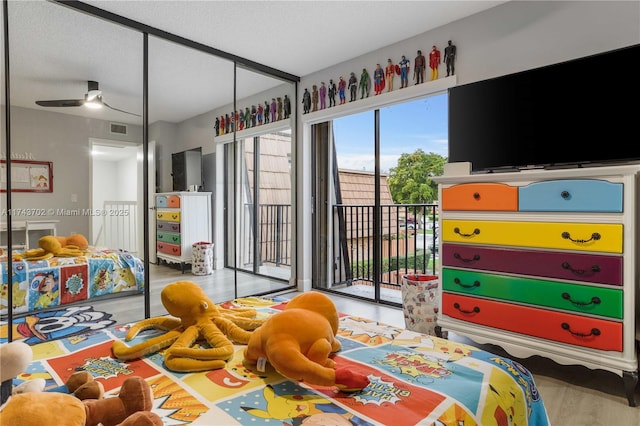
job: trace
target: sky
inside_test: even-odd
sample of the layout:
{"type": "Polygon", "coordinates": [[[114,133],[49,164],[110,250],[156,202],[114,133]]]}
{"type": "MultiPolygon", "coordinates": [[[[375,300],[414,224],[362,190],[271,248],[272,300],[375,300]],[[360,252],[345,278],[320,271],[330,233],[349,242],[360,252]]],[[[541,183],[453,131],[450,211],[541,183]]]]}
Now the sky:
{"type": "MultiPolygon", "coordinates": [[[[448,153],[447,93],[437,95],[380,109],[381,171],[388,172],[391,167],[395,167],[401,154],[415,152],[418,148],[427,153],[433,152],[446,157],[448,153]]],[[[337,155],[339,168],[344,169],[374,171],[374,111],[365,112],[333,120],[337,155]]]]}

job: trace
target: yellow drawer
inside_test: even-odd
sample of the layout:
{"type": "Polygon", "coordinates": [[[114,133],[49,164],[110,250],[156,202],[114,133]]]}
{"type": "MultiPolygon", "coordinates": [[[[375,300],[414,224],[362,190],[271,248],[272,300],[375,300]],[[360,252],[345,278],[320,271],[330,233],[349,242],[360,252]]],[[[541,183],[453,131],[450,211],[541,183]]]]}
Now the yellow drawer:
{"type": "Polygon", "coordinates": [[[180,212],[178,211],[157,211],[157,220],[162,221],[176,222],[180,222],[180,212]]]}
{"type": "Polygon", "coordinates": [[[498,245],[531,247],[588,251],[601,252],[622,253],[623,243],[623,224],[571,223],[543,222],[477,221],[443,219],[441,233],[443,241],[498,245]]]}

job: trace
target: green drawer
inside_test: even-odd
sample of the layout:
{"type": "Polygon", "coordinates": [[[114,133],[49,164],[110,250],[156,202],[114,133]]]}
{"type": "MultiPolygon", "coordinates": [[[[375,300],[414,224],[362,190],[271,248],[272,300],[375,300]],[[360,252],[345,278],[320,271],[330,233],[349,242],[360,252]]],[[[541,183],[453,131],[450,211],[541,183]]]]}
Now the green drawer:
{"type": "Polygon", "coordinates": [[[159,241],[180,245],[181,243],[181,234],[169,232],[157,232],[156,236],[156,240],[159,241]]]}
{"type": "Polygon", "coordinates": [[[463,270],[444,268],[441,275],[443,291],[468,294],[490,298],[523,303],[620,319],[623,319],[623,294],[622,290],[554,281],[485,273],[463,270]]]}

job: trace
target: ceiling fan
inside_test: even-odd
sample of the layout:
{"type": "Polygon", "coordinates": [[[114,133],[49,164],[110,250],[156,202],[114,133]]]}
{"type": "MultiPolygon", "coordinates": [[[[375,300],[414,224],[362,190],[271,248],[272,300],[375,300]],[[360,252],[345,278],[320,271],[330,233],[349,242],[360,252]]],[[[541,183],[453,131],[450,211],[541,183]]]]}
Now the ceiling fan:
{"type": "Polygon", "coordinates": [[[50,100],[40,100],[36,101],[36,104],[44,107],[71,107],[86,106],[92,108],[100,108],[104,106],[113,110],[132,115],[139,116],[140,115],[113,107],[105,102],[102,97],[102,92],[99,88],[98,82],[94,81],[88,81],[88,90],[83,99],[72,99],[50,100]]]}

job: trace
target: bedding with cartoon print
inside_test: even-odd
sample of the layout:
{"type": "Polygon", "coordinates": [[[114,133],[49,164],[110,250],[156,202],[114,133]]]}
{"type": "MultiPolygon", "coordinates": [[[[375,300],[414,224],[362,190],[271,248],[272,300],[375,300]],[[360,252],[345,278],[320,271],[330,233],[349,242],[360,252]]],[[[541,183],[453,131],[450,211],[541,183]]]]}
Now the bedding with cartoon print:
{"type": "Polygon", "coordinates": [[[0,263],[0,314],[6,314],[9,306],[13,306],[13,314],[18,314],[49,309],[59,306],[121,292],[141,293],[144,288],[144,268],[142,260],[128,252],[114,249],[89,247],[84,255],[75,257],[55,257],[44,260],[11,262],[12,270],[12,302],[8,302],[8,263],[5,257],[0,263]]]}
{"type": "MultiPolygon", "coordinates": [[[[125,379],[133,375],[143,377],[153,389],[153,411],[161,417],[164,425],[256,425],[353,425],[508,426],[549,426],[549,420],[542,396],[538,390],[532,373],[520,362],[466,344],[396,327],[354,315],[340,314],[337,336],[342,348],[331,357],[337,365],[366,375],[370,382],[365,389],[347,393],[334,386],[318,386],[286,379],[267,362],[263,366],[246,363],[243,356],[246,345],[234,344],[234,352],[224,368],[186,373],[168,370],[164,364],[165,350],[126,361],[115,359],[112,350],[114,340],[123,340],[133,324],[117,324],[98,331],[34,345],[34,359],[25,376],[16,378],[16,385],[33,377],[43,377],[51,387],[59,386],[75,371],[89,371],[104,387],[106,396],[115,395],[125,379]]],[[[277,296],[272,299],[251,297],[220,303],[220,308],[255,308],[258,318],[265,318],[284,309],[289,300],[277,296]]],[[[161,330],[145,330],[128,343],[134,345],[159,336],[161,330]]],[[[193,345],[207,345],[200,340],[193,345]]]]}

